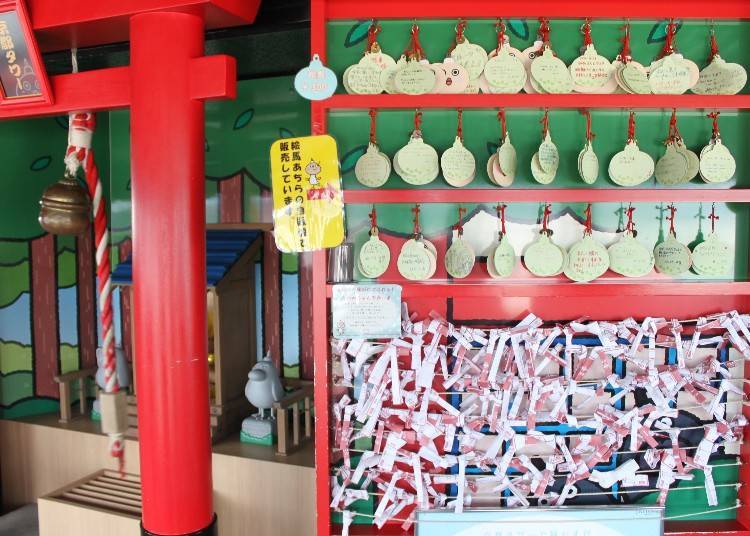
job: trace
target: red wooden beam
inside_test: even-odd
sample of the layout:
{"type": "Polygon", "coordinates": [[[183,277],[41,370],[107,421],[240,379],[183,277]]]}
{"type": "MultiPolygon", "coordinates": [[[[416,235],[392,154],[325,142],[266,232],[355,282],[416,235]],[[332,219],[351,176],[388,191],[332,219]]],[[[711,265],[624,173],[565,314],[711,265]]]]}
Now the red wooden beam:
{"type": "MultiPolygon", "coordinates": [[[[0,109],[0,119],[24,118],[67,114],[69,112],[83,109],[97,111],[124,108],[130,106],[131,88],[131,73],[129,67],[117,67],[51,77],[51,86],[55,101],[52,105],[34,104],[8,104],[0,109]]],[[[225,55],[215,55],[191,59],[192,67],[190,78],[190,91],[193,98],[202,100],[209,99],[231,99],[236,97],[236,58],[225,55]]]]}
{"type": "Polygon", "coordinates": [[[253,23],[261,0],[128,0],[124,1],[40,0],[27,0],[31,17],[31,21],[41,49],[45,51],[65,49],[75,46],[84,47],[129,40],[129,22],[132,15],[155,11],[188,12],[200,15],[205,19],[207,29],[230,27],[253,23]]]}
{"type": "MultiPolygon", "coordinates": [[[[674,282],[637,281],[576,283],[566,281],[547,282],[536,280],[525,282],[505,282],[490,280],[479,280],[469,283],[458,281],[437,280],[433,281],[413,282],[402,280],[378,280],[384,284],[398,284],[402,286],[402,297],[409,298],[454,297],[459,298],[476,297],[589,297],[618,296],[727,296],[750,295],[750,282],[718,282],[696,281],[674,282]]],[[[333,285],[327,285],[327,297],[331,298],[333,285]]]]}
{"type": "Polygon", "coordinates": [[[385,19],[389,18],[410,19],[444,18],[454,19],[460,16],[466,18],[534,18],[542,15],[551,18],[608,18],[621,20],[626,16],[632,19],[663,19],[678,16],[682,19],[694,18],[701,19],[750,19],[750,3],[745,0],[724,0],[720,2],[707,2],[703,0],[629,0],[626,5],[618,0],[538,0],[532,3],[524,2],[492,2],[488,1],[458,2],[451,0],[412,0],[408,2],[391,2],[380,0],[328,0],[324,16],[329,19],[385,19]]]}
{"type": "Polygon", "coordinates": [[[750,202],[750,189],[682,188],[675,189],[659,188],[571,188],[567,189],[559,188],[468,188],[372,189],[350,189],[344,191],[344,201],[349,204],[398,203],[484,203],[510,202],[525,203],[540,201],[555,203],[565,203],[588,202],[596,203],[613,202],[696,202],[708,201],[719,202],[746,203],[750,202]]]}
{"type": "Polygon", "coordinates": [[[489,94],[482,93],[453,95],[448,94],[404,95],[397,94],[363,95],[338,94],[321,102],[322,106],[328,110],[371,109],[420,109],[441,108],[447,109],[498,108],[530,108],[572,109],[589,108],[631,109],[750,109],[750,95],[697,95],[691,94],[673,95],[609,94],[489,94]]]}

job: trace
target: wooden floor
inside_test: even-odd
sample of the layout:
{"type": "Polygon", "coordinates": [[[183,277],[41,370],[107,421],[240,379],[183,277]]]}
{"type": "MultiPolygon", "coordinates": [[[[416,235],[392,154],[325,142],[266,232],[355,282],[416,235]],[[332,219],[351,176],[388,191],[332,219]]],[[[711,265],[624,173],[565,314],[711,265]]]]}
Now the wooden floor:
{"type": "MultiPolygon", "coordinates": [[[[271,448],[240,443],[238,435],[214,445],[213,463],[214,505],[219,521],[219,536],[245,536],[249,527],[253,527],[253,534],[259,536],[310,535],[315,533],[314,467],[312,445],[287,457],[277,456],[271,448]]],[[[51,415],[16,421],[0,420],[0,477],[2,484],[2,507],[6,510],[34,502],[40,497],[100,470],[114,468],[107,451],[107,438],[98,432],[98,424],[87,419],[75,420],[65,425],[59,424],[56,416],[51,415]]],[[[137,474],[139,470],[138,443],[132,440],[126,440],[126,472],[137,474]]]]}

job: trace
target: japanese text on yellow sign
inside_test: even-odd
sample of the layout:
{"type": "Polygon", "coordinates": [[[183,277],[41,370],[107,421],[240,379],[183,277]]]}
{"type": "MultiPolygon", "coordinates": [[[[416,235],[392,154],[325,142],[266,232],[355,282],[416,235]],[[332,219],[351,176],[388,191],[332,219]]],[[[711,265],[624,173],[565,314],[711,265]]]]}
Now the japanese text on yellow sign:
{"type": "Polygon", "coordinates": [[[272,144],[270,154],[274,210],[273,214],[275,239],[278,249],[285,252],[302,252],[334,247],[340,244],[344,238],[343,203],[336,142],[330,135],[280,139],[272,144]]]}

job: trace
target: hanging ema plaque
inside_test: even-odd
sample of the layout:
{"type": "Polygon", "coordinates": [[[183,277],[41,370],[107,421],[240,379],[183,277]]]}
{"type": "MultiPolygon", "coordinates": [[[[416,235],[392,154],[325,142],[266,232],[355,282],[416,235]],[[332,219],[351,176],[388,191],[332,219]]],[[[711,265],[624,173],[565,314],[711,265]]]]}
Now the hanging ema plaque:
{"type": "Polygon", "coordinates": [[[8,105],[33,103],[52,104],[52,98],[48,81],[26,9],[22,0],[4,2],[0,1],[0,53],[3,57],[0,61],[0,87],[2,91],[0,98],[0,105],[8,105]]]}

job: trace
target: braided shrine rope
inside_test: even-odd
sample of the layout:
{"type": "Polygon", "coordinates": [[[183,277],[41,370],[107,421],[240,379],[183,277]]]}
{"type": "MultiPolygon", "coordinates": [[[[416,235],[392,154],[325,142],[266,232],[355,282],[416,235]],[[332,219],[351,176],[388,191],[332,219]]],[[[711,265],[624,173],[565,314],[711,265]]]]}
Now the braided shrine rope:
{"type": "MultiPolygon", "coordinates": [[[[66,152],[65,163],[67,171],[71,176],[76,176],[78,169],[83,166],[85,178],[93,204],[97,275],[98,308],[102,330],[102,348],[104,356],[105,393],[116,393],[119,389],[116,372],[115,343],[111,286],[111,266],[109,246],[109,232],[102,185],[92,149],[92,139],[96,124],[95,115],[91,112],[71,112],[69,116],[69,124],[68,147],[66,152]]],[[[124,434],[109,434],[109,447],[111,456],[117,459],[120,473],[124,472],[124,434]]]]}

